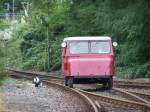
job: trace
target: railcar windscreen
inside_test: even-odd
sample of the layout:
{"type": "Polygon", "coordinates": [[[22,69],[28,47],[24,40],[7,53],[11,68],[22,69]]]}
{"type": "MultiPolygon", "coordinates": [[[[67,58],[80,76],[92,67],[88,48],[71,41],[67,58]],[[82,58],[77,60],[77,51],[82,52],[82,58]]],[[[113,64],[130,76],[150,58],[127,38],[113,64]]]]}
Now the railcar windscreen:
{"type": "Polygon", "coordinates": [[[89,52],[88,46],[88,42],[70,42],[70,53],[73,54],[84,54],[89,52]]]}
{"type": "Polygon", "coordinates": [[[91,42],[91,53],[110,53],[110,44],[107,40],[106,42],[91,42]]]}

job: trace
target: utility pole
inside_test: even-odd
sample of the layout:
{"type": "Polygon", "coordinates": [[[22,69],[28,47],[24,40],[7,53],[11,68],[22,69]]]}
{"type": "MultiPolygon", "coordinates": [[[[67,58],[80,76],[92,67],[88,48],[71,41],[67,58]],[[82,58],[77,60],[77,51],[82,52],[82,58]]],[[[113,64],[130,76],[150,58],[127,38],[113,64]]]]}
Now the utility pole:
{"type": "Polygon", "coordinates": [[[14,16],[14,0],[13,1],[13,21],[15,19],[14,16]]]}
{"type": "Polygon", "coordinates": [[[50,71],[50,54],[51,50],[50,41],[49,32],[49,28],[47,24],[47,36],[48,42],[47,40],[48,44],[47,42],[48,48],[48,60],[47,67],[47,71],[50,71]]]}
{"type": "Polygon", "coordinates": [[[29,9],[28,2],[22,2],[22,4],[24,11],[25,16],[28,17],[28,11],[29,9]]]}
{"type": "Polygon", "coordinates": [[[50,40],[49,31],[49,27],[48,23],[43,16],[41,18],[40,16],[41,22],[44,26],[45,26],[47,31],[46,30],[47,40],[47,48],[48,52],[47,65],[47,71],[50,71],[50,63],[51,49],[50,40]]]}

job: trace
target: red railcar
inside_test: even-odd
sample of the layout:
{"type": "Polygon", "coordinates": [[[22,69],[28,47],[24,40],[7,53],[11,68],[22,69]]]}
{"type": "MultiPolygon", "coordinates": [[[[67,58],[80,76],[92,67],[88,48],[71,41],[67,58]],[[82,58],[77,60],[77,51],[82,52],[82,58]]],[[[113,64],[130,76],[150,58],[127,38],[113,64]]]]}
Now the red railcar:
{"type": "MultiPolygon", "coordinates": [[[[114,55],[111,38],[109,37],[101,36],[103,37],[71,37],[65,38],[61,46],[63,47],[62,60],[62,71],[65,77],[65,85],[71,87],[73,87],[73,83],[102,83],[104,87],[111,88],[113,85],[113,77],[115,68],[114,65],[114,55]]],[[[114,45],[117,45],[117,43],[114,43],[114,45]]]]}

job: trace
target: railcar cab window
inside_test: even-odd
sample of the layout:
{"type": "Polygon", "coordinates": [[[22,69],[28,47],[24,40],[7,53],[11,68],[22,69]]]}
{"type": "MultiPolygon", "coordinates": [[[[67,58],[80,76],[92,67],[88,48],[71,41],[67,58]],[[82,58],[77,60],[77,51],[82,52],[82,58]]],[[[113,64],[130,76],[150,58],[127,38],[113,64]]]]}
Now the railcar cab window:
{"type": "Polygon", "coordinates": [[[76,41],[78,42],[71,42],[69,43],[70,49],[70,53],[73,54],[84,54],[89,52],[88,46],[88,42],[80,42],[76,41]]]}
{"type": "Polygon", "coordinates": [[[71,42],[69,43],[70,49],[71,50],[69,50],[71,54],[85,54],[89,53],[93,54],[102,53],[110,53],[110,43],[107,41],[100,41],[96,42],[98,41],[84,42],[86,41],[82,42],[77,41],[75,42],[71,42]]]}
{"type": "Polygon", "coordinates": [[[97,42],[91,42],[91,53],[110,53],[110,43],[107,41],[103,42],[105,41],[101,42],[103,41],[99,42],[101,41],[97,42]]]}

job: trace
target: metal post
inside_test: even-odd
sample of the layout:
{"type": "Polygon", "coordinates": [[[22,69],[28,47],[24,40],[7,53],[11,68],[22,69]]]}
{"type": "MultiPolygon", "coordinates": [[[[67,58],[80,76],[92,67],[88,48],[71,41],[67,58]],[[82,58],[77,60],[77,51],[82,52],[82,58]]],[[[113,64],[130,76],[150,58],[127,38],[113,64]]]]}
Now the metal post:
{"type": "Polygon", "coordinates": [[[47,25],[47,36],[48,42],[47,40],[48,44],[47,42],[48,46],[48,60],[47,67],[47,71],[50,71],[50,49],[51,51],[50,46],[50,42],[49,31],[49,27],[47,25]]]}
{"type": "Polygon", "coordinates": [[[47,52],[45,48],[44,55],[43,65],[44,67],[44,72],[46,72],[46,62],[47,52]]]}
{"type": "Polygon", "coordinates": [[[15,19],[14,16],[14,0],[13,1],[13,21],[15,19]]]}
{"type": "Polygon", "coordinates": [[[41,22],[45,27],[47,31],[46,30],[47,40],[47,48],[48,52],[46,53],[48,53],[47,64],[46,62],[47,66],[47,71],[50,71],[50,56],[51,50],[50,52],[51,48],[50,42],[49,31],[49,27],[48,23],[43,16],[40,17],[41,21],[41,22]]]}

